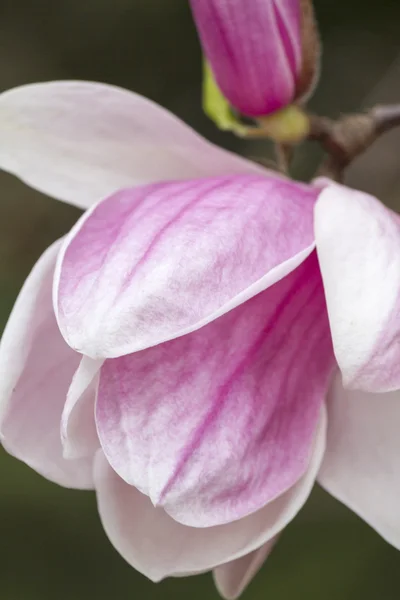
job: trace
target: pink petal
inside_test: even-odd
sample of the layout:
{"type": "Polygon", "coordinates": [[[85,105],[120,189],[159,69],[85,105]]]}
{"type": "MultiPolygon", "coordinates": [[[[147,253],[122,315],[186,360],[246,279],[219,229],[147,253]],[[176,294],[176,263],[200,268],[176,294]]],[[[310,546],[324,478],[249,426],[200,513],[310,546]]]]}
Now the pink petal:
{"type": "Polygon", "coordinates": [[[6,450],[52,481],[67,487],[88,488],[92,487],[92,460],[67,461],[63,459],[60,432],[60,420],[69,385],[80,358],[65,343],[58,329],[52,306],[52,280],[57,255],[61,244],[59,240],[45,252],[36,264],[21,291],[2,337],[0,348],[0,408],[1,440],[6,450]]]}
{"type": "Polygon", "coordinates": [[[61,434],[64,458],[71,459],[81,458],[87,456],[93,456],[100,445],[95,424],[95,399],[97,391],[99,371],[104,361],[95,361],[87,357],[83,357],[77,370],[74,375],[68,393],[61,420],[61,434]]]}
{"type": "Polygon", "coordinates": [[[225,525],[208,528],[193,528],[182,525],[167,515],[162,508],[154,508],[149,499],[133,487],[126,484],[113,470],[100,451],[97,458],[95,468],[95,480],[99,510],[105,531],[113,545],[132,566],[156,582],[170,575],[185,575],[204,571],[245,555],[255,550],[269,541],[291,521],[306,501],[313,486],[325,447],[325,413],[323,412],[312,458],[307,472],[297,484],[282,496],[259,511],[239,521],[225,525]]]}
{"type": "Polygon", "coordinates": [[[216,567],[213,574],[215,583],[220,595],[228,600],[233,600],[239,597],[260,569],[272,550],[277,540],[277,536],[269,541],[258,549],[240,558],[216,567]]]}
{"type": "Polygon", "coordinates": [[[219,86],[230,103],[245,115],[258,116],[265,115],[283,107],[294,99],[296,84],[301,66],[302,55],[301,46],[301,27],[300,2],[295,0],[191,0],[191,5],[205,54],[211,65],[219,86]]]}
{"type": "Polygon", "coordinates": [[[174,519],[189,526],[206,527],[236,520],[259,509],[289,489],[307,471],[316,425],[332,373],[333,356],[323,290],[314,252],[298,269],[277,284],[203,328],[189,335],[128,356],[105,361],[101,371],[96,412],[97,427],[102,447],[112,466],[123,479],[149,496],[155,505],[161,505],[174,519]]]}
{"type": "Polygon", "coordinates": [[[345,390],[338,376],[331,390],[329,405],[327,449],[319,476],[319,481],[325,489],[359,515],[390,543],[400,550],[400,514],[399,510],[400,484],[399,458],[400,450],[399,426],[400,418],[400,391],[378,394],[345,390]]]}
{"type": "Polygon", "coordinates": [[[267,173],[264,168],[219,148],[205,140],[171,113],[151,101],[132,92],[108,85],[81,81],[64,81],[26,85],[3,93],[0,97],[0,168],[18,176],[29,185],[55,198],[86,208],[96,201],[111,194],[120,188],[165,180],[247,173],[267,173]]]}
{"type": "Polygon", "coordinates": [[[274,178],[248,176],[168,183],[122,191],[104,201],[83,216],[72,231],[60,255],[55,287],[55,301],[60,328],[67,342],[75,349],[93,358],[109,358],[131,353],[193,331],[235,307],[279,280],[301,263],[314,248],[313,207],[318,191],[312,187],[274,178]]]}
{"type": "Polygon", "coordinates": [[[400,217],[385,207],[371,196],[339,185],[335,185],[326,188],[321,194],[316,206],[315,226],[318,256],[324,282],[335,353],[346,386],[373,392],[389,391],[400,387],[400,349],[398,341],[400,336],[400,217]]]}

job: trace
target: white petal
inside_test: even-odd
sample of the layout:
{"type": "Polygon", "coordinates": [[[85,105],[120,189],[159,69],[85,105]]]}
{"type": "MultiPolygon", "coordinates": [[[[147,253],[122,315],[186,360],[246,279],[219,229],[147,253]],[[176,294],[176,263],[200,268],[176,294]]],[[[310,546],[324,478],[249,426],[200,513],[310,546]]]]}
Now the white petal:
{"type": "MultiPolygon", "coordinates": [[[[335,353],[346,386],[372,392],[386,392],[400,387],[400,348],[399,344],[400,332],[400,217],[388,209],[372,196],[338,185],[329,185],[320,195],[315,207],[315,232],[317,249],[324,285],[335,353]]],[[[319,185],[326,183],[319,181],[319,185]]]]}
{"type": "Polygon", "coordinates": [[[94,414],[99,372],[104,360],[93,360],[84,356],[72,380],[68,393],[61,420],[61,435],[63,446],[63,456],[68,459],[74,459],[94,455],[100,444],[97,433],[94,414]]]}
{"type": "Polygon", "coordinates": [[[277,540],[277,536],[258,549],[238,559],[215,568],[213,573],[216,586],[221,596],[229,600],[234,600],[239,597],[260,569],[272,550],[277,540]]]}
{"type": "Polygon", "coordinates": [[[207,176],[252,173],[269,173],[264,168],[217,147],[205,140],[175,116],[153,102],[130,91],[99,83],[72,81],[63,81],[26,85],[3,93],[0,97],[0,168],[18,176],[29,185],[53,197],[84,208],[122,188],[164,180],[183,179],[207,176]]]}
{"type": "Polygon", "coordinates": [[[400,470],[399,466],[400,446],[399,426],[400,420],[400,391],[381,394],[372,394],[359,391],[344,390],[338,375],[332,388],[329,401],[327,449],[319,476],[319,481],[325,489],[359,515],[390,543],[400,550],[400,513],[399,509],[400,489],[400,470]]]}
{"type": "Polygon", "coordinates": [[[66,487],[87,488],[92,487],[92,469],[93,457],[83,460],[67,461],[63,459],[60,431],[61,416],[69,385],[81,357],[67,346],[59,331],[52,306],[52,282],[55,262],[60,245],[59,240],[45,252],[33,268],[21,291],[2,337],[0,348],[0,409],[1,441],[6,450],[49,479],[66,487]]]}

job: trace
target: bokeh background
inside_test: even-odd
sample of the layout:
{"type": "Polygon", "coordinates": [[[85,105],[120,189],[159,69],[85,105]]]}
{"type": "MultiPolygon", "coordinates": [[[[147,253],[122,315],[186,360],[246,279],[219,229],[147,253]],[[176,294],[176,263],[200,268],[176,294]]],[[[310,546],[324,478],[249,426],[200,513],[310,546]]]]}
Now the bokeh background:
{"type": "MultiPolygon", "coordinates": [[[[30,82],[66,78],[97,80],[124,86],[149,97],[173,111],[207,137],[220,144],[252,157],[269,155],[268,143],[247,144],[215,130],[203,115],[200,106],[201,56],[187,0],[7,0],[0,1],[0,84],[1,90],[30,82]]],[[[210,575],[167,581],[156,586],[130,568],[110,545],[100,526],[93,494],[57,488],[0,450],[0,600],[71,600],[135,598],[158,599],[217,598],[210,575]]],[[[317,489],[295,522],[288,527],[269,560],[245,594],[245,600],[257,599],[336,600],[398,600],[400,596],[400,555],[347,509],[317,489]]],[[[396,0],[316,0],[316,11],[320,23],[324,50],[321,83],[311,103],[313,110],[332,116],[380,102],[400,102],[400,2],[396,0]]],[[[28,188],[10,176],[0,174],[0,332],[4,326],[19,289],[28,272],[46,246],[67,231],[81,213],[76,209],[56,202],[28,188]]],[[[400,136],[395,131],[380,141],[349,170],[348,183],[375,193],[395,208],[400,207],[400,136]]],[[[296,154],[294,169],[298,177],[310,178],[319,158],[318,149],[310,144],[296,154]]]]}

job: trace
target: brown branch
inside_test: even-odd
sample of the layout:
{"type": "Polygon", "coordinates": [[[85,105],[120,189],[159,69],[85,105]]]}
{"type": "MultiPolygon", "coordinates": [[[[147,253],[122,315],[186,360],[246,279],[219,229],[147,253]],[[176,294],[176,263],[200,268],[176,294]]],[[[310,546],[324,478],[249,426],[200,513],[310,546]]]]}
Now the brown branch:
{"type": "Polygon", "coordinates": [[[277,167],[279,171],[287,175],[289,174],[290,165],[293,155],[294,149],[294,145],[284,144],[278,144],[276,143],[274,147],[277,167]]]}
{"type": "Polygon", "coordinates": [[[380,135],[400,125],[400,104],[393,105],[378,105],[371,110],[369,114],[371,115],[375,123],[377,132],[380,135]]]}
{"type": "Polygon", "coordinates": [[[376,138],[377,134],[375,125],[372,117],[368,114],[361,114],[359,115],[346,115],[335,121],[325,118],[311,116],[311,130],[310,139],[318,141],[326,152],[327,156],[326,160],[322,163],[319,173],[330,177],[336,180],[341,181],[343,177],[344,170],[354,159],[371,145],[376,138]]]}
{"type": "Polygon", "coordinates": [[[318,174],[327,176],[338,181],[342,181],[345,169],[361,154],[370,147],[379,136],[400,125],[400,104],[396,105],[383,105],[377,106],[365,113],[345,115],[336,121],[327,118],[310,115],[310,132],[309,139],[318,141],[326,152],[327,156],[320,167],[318,174]]]}

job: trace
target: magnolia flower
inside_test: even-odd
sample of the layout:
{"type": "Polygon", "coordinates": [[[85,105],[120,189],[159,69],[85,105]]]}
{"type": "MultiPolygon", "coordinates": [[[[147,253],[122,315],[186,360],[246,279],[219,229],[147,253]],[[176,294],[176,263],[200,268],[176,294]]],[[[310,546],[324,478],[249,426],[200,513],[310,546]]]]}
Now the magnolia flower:
{"type": "Polygon", "coordinates": [[[218,85],[224,95],[235,108],[245,115],[259,117],[267,115],[311,93],[318,73],[319,45],[314,21],[312,0],[190,0],[193,13],[205,55],[209,62],[218,85]]]}
{"type": "Polygon", "coordinates": [[[88,209],[66,237],[52,245],[36,263],[18,298],[2,339],[0,351],[0,430],[5,449],[49,479],[67,487],[96,490],[101,521],[112,543],[131,565],[155,581],[171,575],[188,575],[213,569],[219,592],[229,599],[239,595],[269,553],[279,533],[303,506],[316,479],[397,547],[400,541],[397,419],[400,415],[399,324],[400,256],[399,218],[370,196],[336,185],[311,186],[289,181],[211,145],[162,108],[130,92],[94,83],[63,82],[25,86],[0,96],[0,165],[34,187],[60,199],[88,209]]]}

